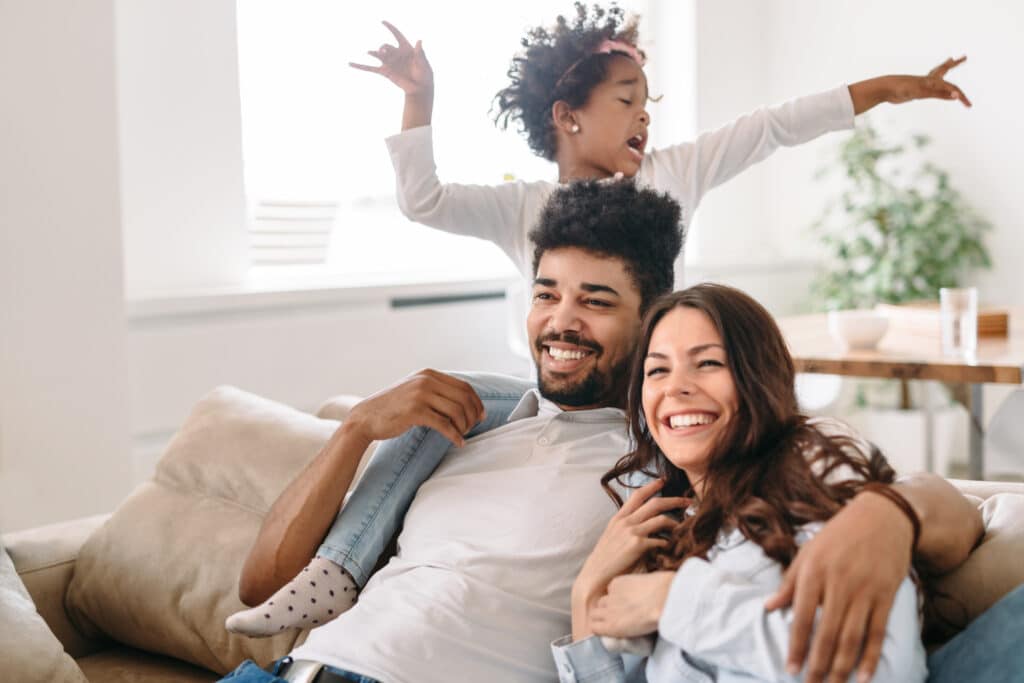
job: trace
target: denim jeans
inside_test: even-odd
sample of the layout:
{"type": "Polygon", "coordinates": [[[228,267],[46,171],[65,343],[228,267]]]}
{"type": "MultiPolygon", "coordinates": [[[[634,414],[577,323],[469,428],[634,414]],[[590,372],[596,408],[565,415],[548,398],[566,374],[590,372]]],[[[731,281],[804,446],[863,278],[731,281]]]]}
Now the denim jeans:
{"type": "MultiPolygon", "coordinates": [[[[317,553],[343,567],[360,587],[364,586],[385,549],[397,531],[419,487],[438,466],[453,443],[434,430],[423,427],[415,427],[399,437],[382,442],[376,449],[359,482],[339,512],[317,553]]],[[[448,373],[469,383],[479,395],[487,415],[465,435],[471,437],[501,426],[526,392],[535,386],[531,380],[488,373],[448,373]]]]}
{"type": "MultiPolygon", "coordinates": [[[[252,660],[246,660],[234,670],[221,679],[218,683],[225,681],[232,683],[288,683],[277,674],[285,663],[291,661],[291,657],[285,657],[274,662],[269,672],[261,668],[252,660]]],[[[375,679],[333,667],[324,667],[328,670],[356,683],[381,683],[375,679]]]]}
{"type": "Polygon", "coordinates": [[[962,683],[972,681],[988,683],[1008,683],[1024,679],[1024,584],[1016,588],[977,618],[963,631],[942,647],[930,655],[928,661],[929,683],[962,683]]]}

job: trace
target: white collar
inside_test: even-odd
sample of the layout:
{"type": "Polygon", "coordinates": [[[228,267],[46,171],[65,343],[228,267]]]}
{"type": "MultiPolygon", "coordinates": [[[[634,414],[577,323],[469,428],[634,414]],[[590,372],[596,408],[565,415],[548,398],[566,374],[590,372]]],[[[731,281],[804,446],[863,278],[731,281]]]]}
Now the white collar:
{"type": "Polygon", "coordinates": [[[621,422],[625,417],[625,412],[618,408],[606,407],[575,411],[565,411],[556,404],[542,396],[538,388],[532,388],[525,393],[509,416],[508,422],[513,422],[521,419],[543,415],[552,417],[563,416],[569,421],[590,422],[621,422]]]}

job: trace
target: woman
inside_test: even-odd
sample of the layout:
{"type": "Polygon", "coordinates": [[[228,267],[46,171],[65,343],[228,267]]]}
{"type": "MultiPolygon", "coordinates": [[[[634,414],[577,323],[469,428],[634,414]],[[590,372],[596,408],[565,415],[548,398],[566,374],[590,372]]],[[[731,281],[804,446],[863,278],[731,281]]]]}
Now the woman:
{"type": "MultiPolygon", "coordinates": [[[[607,648],[622,644],[594,635],[635,636],[657,633],[643,668],[647,680],[656,683],[697,680],[736,681],[791,679],[785,665],[789,634],[789,610],[765,611],[764,604],[780,585],[783,572],[803,544],[854,495],[867,488],[889,497],[909,515],[917,534],[920,524],[908,503],[886,486],[895,476],[879,452],[834,421],[809,419],[799,414],[794,387],[794,366],[779,330],[768,312],[746,294],[723,285],[703,284],[663,297],[647,314],[632,371],[627,411],[636,448],[602,478],[606,490],[621,506],[574,582],[572,603],[573,633],[552,645],[562,680],[625,680],[624,659],[607,648]],[[656,480],[635,490],[625,505],[609,484],[631,482],[646,475],[656,480]],[[676,518],[660,514],[682,502],[686,510],[676,518]],[[642,590],[630,590],[629,583],[642,582],[642,590]]],[[[889,615],[878,615],[887,632],[874,681],[924,681],[926,674],[925,655],[919,634],[917,593],[911,576],[902,583],[889,615]]]]}

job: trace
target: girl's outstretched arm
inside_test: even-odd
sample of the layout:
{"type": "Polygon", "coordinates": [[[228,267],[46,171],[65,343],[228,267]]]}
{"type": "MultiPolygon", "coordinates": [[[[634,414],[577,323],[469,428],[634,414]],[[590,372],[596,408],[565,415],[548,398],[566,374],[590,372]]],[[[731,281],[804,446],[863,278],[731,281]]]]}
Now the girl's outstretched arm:
{"type": "Polygon", "coordinates": [[[397,28],[385,21],[398,45],[386,44],[368,53],[382,62],[379,66],[350,63],[353,68],[382,75],[397,85],[405,94],[402,131],[386,140],[397,177],[397,200],[401,212],[412,221],[448,232],[485,239],[498,245],[526,276],[531,273],[533,252],[527,236],[550,190],[539,183],[508,182],[497,185],[442,183],[438,177],[434,159],[431,122],[434,90],[433,74],[420,42],[412,45],[397,28]]]}
{"type": "Polygon", "coordinates": [[[945,80],[946,73],[966,61],[966,55],[956,59],[948,59],[924,76],[902,75],[889,75],[858,82],[849,86],[850,94],[853,101],[855,114],[859,115],[884,102],[896,104],[922,99],[932,98],[958,100],[968,107],[972,106],[970,101],[958,86],[945,80]]]}
{"type": "Polygon", "coordinates": [[[431,124],[433,100],[433,76],[431,67],[426,58],[420,40],[413,46],[398,29],[387,21],[383,21],[384,26],[388,28],[395,38],[398,45],[383,44],[376,50],[371,50],[367,53],[381,61],[380,67],[349,62],[351,67],[385,76],[405,92],[405,104],[403,112],[402,131],[431,124]]]}

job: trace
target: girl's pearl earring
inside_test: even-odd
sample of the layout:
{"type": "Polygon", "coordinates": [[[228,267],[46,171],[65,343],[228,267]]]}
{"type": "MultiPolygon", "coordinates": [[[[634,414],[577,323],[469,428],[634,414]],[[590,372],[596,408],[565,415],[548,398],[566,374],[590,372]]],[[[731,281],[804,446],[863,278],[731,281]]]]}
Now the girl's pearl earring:
{"type": "Polygon", "coordinates": [[[579,132],[580,128],[578,124],[573,124],[571,128],[571,133],[575,134],[579,132]]]}

